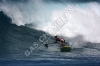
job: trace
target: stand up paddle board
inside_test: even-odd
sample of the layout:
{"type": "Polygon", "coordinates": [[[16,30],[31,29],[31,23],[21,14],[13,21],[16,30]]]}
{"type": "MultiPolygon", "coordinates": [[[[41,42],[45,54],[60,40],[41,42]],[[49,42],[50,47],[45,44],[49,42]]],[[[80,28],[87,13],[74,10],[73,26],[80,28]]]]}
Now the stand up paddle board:
{"type": "Polygon", "coordinates": [[[62,52],[70,52],[71,51],[71,47],[69,46],[64,46],[59,50],[62,52]]]}

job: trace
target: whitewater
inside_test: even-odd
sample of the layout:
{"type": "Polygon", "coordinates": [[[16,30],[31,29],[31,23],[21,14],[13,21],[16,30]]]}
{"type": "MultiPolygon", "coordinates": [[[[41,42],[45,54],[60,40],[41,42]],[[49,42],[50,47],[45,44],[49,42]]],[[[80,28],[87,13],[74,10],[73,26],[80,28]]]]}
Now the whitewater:
{"type": "Polygon", "coordinates": [[[99,66],[100,64],[100,32],[99,27],[100,29],[100,5],[99,1],[90,0],[88,1],[76,0],[78,1],[68,0],[27,0],[16,0],[18,1],[10,0],[0,0],[0,65],[11,66],[11,65],[15,66],[22,66],[20,65],[27,66],[34,66],[32,65],[38,66],[38,65],[42,66],[46,65],[47,66],[49,65],[54,66],[67,66],[65,65],[71,66],[75,65],[76,66],[83,66],[81,65],[92,66],[94,65],[99,66]],[[67,43],[69,43],[69,45],[72,49],[72,51],[70,52],[60,52],[60,49],[61,47],[59,43],[57,44],[49,44],[49,47],[47,48],[43,45],[45,44],[40,41],[40,37],[43,36],[45,37],[44,34],[48,34],[50,38],[48,43],[51,43],[55,41],[52,32],[49,31],[48,28],[52,27],[52,26],[56,21],[58,19],[70,8],[74,9],[73,10],[73,11],[67,19],[69,20],[57,31],[55,35],[60,36],[58,37],[64,38],[67,43]],[[27,50],[30,51],[30,55],[28,57],[25,53],[27,50]],[[38,46],[42,46],[40,47],[38,49],[38,46]]]}

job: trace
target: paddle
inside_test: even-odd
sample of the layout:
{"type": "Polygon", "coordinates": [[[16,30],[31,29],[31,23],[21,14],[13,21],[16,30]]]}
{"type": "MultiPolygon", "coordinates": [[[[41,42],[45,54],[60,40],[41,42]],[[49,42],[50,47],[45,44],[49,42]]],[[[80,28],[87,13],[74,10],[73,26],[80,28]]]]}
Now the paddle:
{"type": "Polygon", "coordinates": [[[43,45],[48,48],[48,44],[55,44],[53,43],[50,43],[43,45]]]}
{"type": "Polygon", "coordinates": [[[44,46],[48,48],[48,44],[44,44],[46,45],[44,46]]]}

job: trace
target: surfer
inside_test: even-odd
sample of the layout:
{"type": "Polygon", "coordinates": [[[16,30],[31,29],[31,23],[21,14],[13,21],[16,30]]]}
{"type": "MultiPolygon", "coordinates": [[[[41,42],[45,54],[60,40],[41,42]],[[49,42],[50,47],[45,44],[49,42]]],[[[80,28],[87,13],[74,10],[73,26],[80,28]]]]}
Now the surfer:
{"type": "Polygon", "coordinates": [[[60,42],[62,46],[66,46],[65,41],[63,38],[59,38],[56,36],[54,36],[56,41],[54,43],[60,42]]]}
{"type": "MultiPolygon", "coordinates": [[[[50,44],[54,44],[58,42],[60,42],[62,46],[66,46],[65,41],[63,38],[59,38],[56,36],[54,36],[54,37],[56,41],[53,43],[48,43],[50,44]]],[[[44,44],[46,45],[44,46],[48,48],[48,44],[44,44]]]]}
{"type": "MultiPolygon", "coordinates": [[[[71,50],[71,48],[68,44],[67,42],[65,45],[65,40],[62,38],[60,38],[56,36],[54,36],[54,37],[56,41],[52,43],[48,43],[51,44],[53,44],[59,42],[61,43],[62,47],[60,50],[62,52],[70,52],[71,50]],[[66,46],[66,44],[67,44],[67,45],[66,46]]],[[[46,45],[44,46],[48,48],[48,44],[44,44],[46,45]]]]}

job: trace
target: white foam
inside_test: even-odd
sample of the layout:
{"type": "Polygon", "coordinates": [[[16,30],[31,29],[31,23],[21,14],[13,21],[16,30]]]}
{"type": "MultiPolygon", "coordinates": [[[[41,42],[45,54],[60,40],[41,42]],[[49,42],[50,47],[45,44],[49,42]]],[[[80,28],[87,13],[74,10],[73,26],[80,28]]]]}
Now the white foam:
{"type": "MultiPolygon", "coordinates": [[[[69,37],[73,37],[78,35],[79,34],[84,35],[84,38],[89,41],[96,42],[100,42],[99,39],[100,41],[100,30],[99,32],[100,24],[100,4],[98,3],[91,3],[75,4],[67,4],[69,5],[58,3],[59,4],[55,3],[45,3],[40,0],[30,0],[26,3],[18,2],[12,3],[14,2],[5,2],[5,1],[0,3],[0,11],[4,11],[8,16],[12,18],[12,23],[17,24],[19,26],[27,24],[31,24],[35,25],[35,28],[40,30],[44,30],[44,31],[48,32],[47,30],[48,26],[49,28],[54,21],[55,23],[55,20],[59,18],[61,15],[62,14],[64,13],[67,8],[68,10],[68,6],[70,6],[75,9],[74,13],[72,14],[71,15],[68,19],[69,19],[68,23],[66,23],[57,34],[60,35],[66,36],[69,37]]],[[[34,26],[30,26],[33,28],[34,28],[34,26]]]]}

